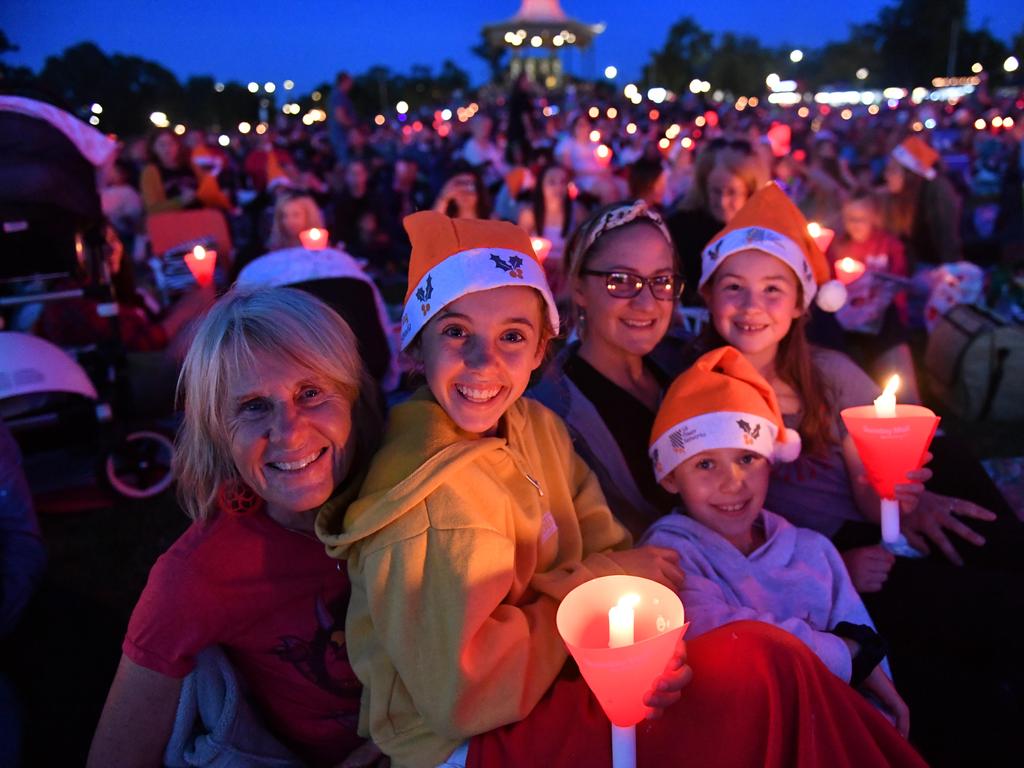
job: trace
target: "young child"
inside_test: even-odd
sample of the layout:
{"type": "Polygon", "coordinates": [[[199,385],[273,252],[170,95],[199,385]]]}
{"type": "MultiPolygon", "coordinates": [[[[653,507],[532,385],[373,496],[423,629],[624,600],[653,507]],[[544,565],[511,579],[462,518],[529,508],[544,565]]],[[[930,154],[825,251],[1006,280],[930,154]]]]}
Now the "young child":
{"type": "Polygon", "coordinates": [[[890,646],[890,657],[915,718],[915,740],[929,760],[951,764],[983,762],[1014,750],[1015,725],[1024,715],[1024,660],[1005,618],[1024,612],[1021,551],[1024,546],[1024,530],[1008,509],[999,518],[976,502],[998,503],[998,491],[988,492],[990,481],[964,448],[937,437],[932,450],[945,452],[945,470],[932,481],[945,492],[923,488],[933,473],[927,468],[912,472],[895,490],[901,505],[901,531],[913,547],[928,557],[898,558],[878,544],[879,500],[865,479],[866,471],[839,415],[845,407],[870,405],[880,388],[845,355],[809,346],[805,333],[808,307],[823,293],[830,300],[829,265],[807,232],[807,221],[777,186],[769,185],[759,190],[704,250],[701,288],[712,317],[704,350],[728,344],[739,350],[774,390],[786,426],[799,431],[804,449],[797,461],[772,465],[766,506],[794,524],[819,531],[838,544],[853,581],[890,646]],[[980,711],[975,702],[989,699],[999,690],[1000,705],[980,711]],[[984,737],[966,745],[958,736],[965,728],[984,737]],[[957,628],[949,627],[949,606],[956,606],[957,628]]]}
{"type": "MultiPolygon", "coordinates": [[[[611,765],[608,722],[572,666],[554,623],[558,604],[574,587],[597,576],[625,573],[648,577],[678,590],[683,580],[676,552],[648,547],[630,551],[630,534],[611,516],[594,474],[573,451],[567,429],[550,410],[521,396],[558,325],[554,302],[525,232],[510,223],[455,219],[424,211],[404,220],[412,245],[409,286],[402,326],[402,345],[422,362],[427,385],[392,411],[382,448],[373,460],[359,500],[347,508],[343,500],[327,502],[317,519],[317,532],[333,556],[347,559],[353,587],[345,639],[353,667],[364,685],[360,724],[397,766],[521,765],[611,765]]],[[[638,729],[641,764],[677,765],[680,740],[687,744],[685,759],[695,764],[780,765],[765,752],[798,757],[797,765],[826,765],[843,753],[855,764],[918,764],[919,759],[889,724],[782,631],[753,622],[742,622],[699,639],[690,650],[683,641],[645,699],[652,716],[667,715],[638,729]],[[687,650],[704,670],[691,685],[687,650]]]]}
{"type": "Polygon", "coordinates": [[[736,349],[726,345],[704,355],[672,384],[660,406],[652,432],[650,453],[658,482],[681,498],[682,506],[654,523],[641,541],[678,551],[687,579],[680,593],[689,620],[691,638],[732,621],[751,619],[770,623],[797,636],[839,677],[874,694],[891,714],[904,737],[909,732],[909,711],[881,665],[885,649],[835,547],[822,534],[794,526],[763,507],[769,484],[771,462],[794,460],[800,449],[799,433],[785,427],[773,390],[736,349]]]}
{"type": "Polygon", "coordinates": [[[845,202],[842,209],[843,231],[829,248],[828,257],[838,273],[843,259],[849,258],[864,265],[866,272],[849,285],[847,302],[837,313],[837,321],[847,330],[846,339],[848,350],[860,363],[880,377],[895,372],[902,376],[901,402],[920,402],[907,331],[908,313],[906,292],[894,280],[886,280],[887,276],[909,278],[909,272],[902,241],[881,227],[881,214],[876,200],[870,193],[859,193],[845,202]]]}

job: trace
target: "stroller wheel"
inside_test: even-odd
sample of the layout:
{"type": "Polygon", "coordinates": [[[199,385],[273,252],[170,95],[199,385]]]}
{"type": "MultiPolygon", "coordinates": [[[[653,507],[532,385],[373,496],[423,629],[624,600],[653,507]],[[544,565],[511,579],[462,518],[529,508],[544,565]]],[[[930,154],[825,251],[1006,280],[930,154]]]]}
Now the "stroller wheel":
{"type": "Polygon", "coordinates": [[[140,499],[152,497],[166,490],[172,482],[171,461],[173,453],[173,443],[164,435],[150,431],[137,431],[127,435],[122,442],[107,458],[105,464],[106,477],[112,488],[124,497],[140,499]]]}

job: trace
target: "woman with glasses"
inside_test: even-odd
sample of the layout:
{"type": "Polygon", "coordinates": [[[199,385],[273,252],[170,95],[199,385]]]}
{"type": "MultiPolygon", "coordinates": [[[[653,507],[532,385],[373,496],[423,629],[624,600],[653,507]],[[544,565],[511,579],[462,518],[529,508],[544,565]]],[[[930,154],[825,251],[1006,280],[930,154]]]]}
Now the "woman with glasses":
{"type": "Polygon", "coordinates": [[[673,498],[656,483],[647,458],[647,444],[661,395],[681,369],[683,339],[667,335],[682,282],[675,250],[663,220],[642,201],[605,206],[586,219],[570,240],[566,255],[566,273],[572,304],[571,324],[576,336],[549,365],[539,383],[528,393],[554,410],[567,422],[577,451],[597,475],[613,511],[635,536],[673,507],[673,498]]]}

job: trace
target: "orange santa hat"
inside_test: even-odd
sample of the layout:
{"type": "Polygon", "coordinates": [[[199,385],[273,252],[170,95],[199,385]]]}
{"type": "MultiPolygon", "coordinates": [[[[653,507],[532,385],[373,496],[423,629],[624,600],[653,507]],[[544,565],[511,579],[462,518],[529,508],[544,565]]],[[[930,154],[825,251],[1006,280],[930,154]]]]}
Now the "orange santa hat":
{"type": "Polygon", "coordinates": [[[846,289],[840,282],[831,278],[831,269],[826,258],[807,230],[808,223],[801,212],[776,183],[771,182],[755,192],[729,223],[709,243],[702,252],[702,272],[699,284],[701,288],[708,282],[717,268],[732,254],[747,250],[760,251],[779,259],[793,270],[802,286],[805,310],[817,296],[818,306],[829,312],[836,312],[846,301],[846,289]]]}
{"type": "Polygon", "coordinates": [[[731,346],[724,346],[703,355],[670,386],[657,413],[651,435],[649,453],[659,482],[687,459],[705,450],[731,448],[753,451],[773,461],[791,462],[799,456],[801,445],[800,435],[794,430],[786,427],[773,389],[741,353],[731,346]]]}
{"type": "Polygon", "coordinates": [[[401,348],[406,349],[426,323],[446,305],[466,294],[507,286],[529,286],[540,292],[547,309],[547,318],[555,334],[559,330],[558,310],[543,269],[534,252],[530,238],[524,230],[512,223],[490,220],[454,219],[437,212],[423,211],[406,216],[403,223],[412,244],[406,296],[401,328],[401,348]]]}
{"type": "Polygon", "coordinates": [[[935,167],[939,159],[939,153],[935,150],[924,140],[917,136],[910,136],[893,149],[892,156],[897,162],[905,168],[929,180],[933,180],[936,176],[935,167]]]}

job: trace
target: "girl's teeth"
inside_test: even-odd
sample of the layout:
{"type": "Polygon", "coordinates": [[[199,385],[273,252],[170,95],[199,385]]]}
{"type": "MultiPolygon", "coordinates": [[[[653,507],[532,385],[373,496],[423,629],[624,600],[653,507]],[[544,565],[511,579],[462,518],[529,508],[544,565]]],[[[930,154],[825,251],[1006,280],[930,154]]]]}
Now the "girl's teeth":
{"type": "Polygon", "coordinates": [[[639,321],[623,320],[623,323],[630,327],[643,328],[650,327],[654,322],[653,320],[643,321],[639,321]]]}
{"type": "Polygon", "coordinates": [[[461,385],[456,385],[457,391],[465,398],[473,402],[486,402],[494,398],[500,391],[500,387],[496,387],[487,389],[480,389],[472,388],[461,385]]]}
{"type": "Polygon", "coordinates": [[[277,469],[285,471],[295,471],[303,469],[314,461],[320,456],[320,452],[316,452],[307,457],[294,462],[271,462],[270,465],[277,469]]]}

